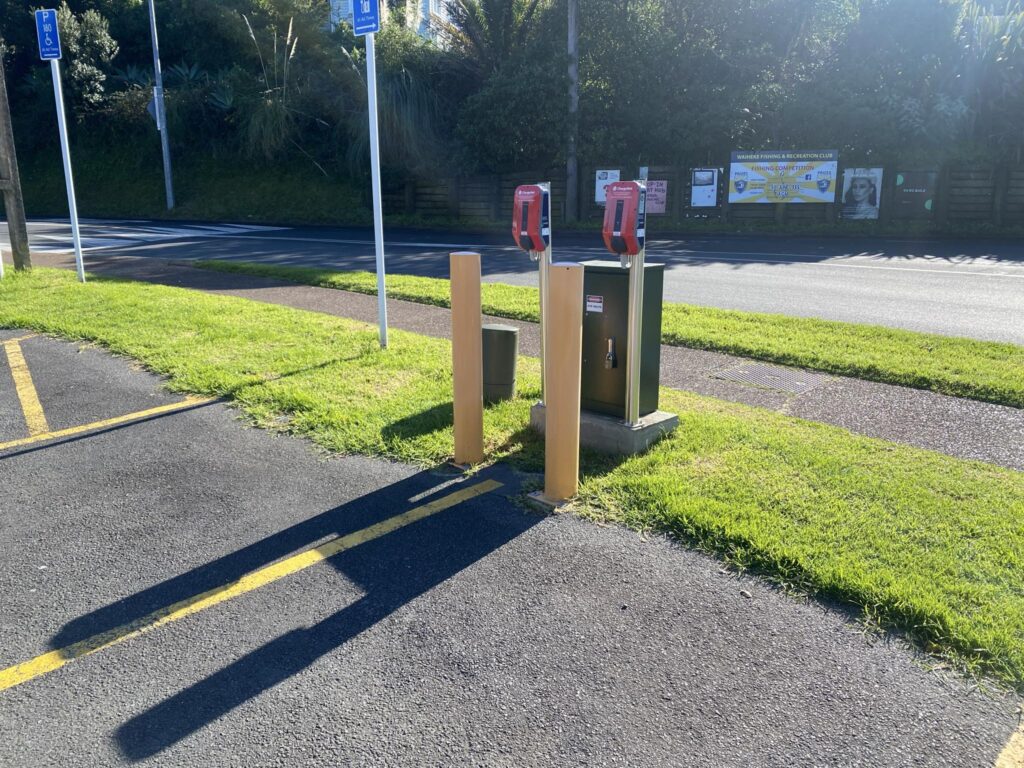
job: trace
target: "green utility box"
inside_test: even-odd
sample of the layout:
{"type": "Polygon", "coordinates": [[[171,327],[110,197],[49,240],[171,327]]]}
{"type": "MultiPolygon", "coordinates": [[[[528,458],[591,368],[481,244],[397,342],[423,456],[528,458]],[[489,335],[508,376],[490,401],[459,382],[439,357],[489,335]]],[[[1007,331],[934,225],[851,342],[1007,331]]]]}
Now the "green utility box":
{"type": "MultiPolygon", "coordinates": [[[[628,341],[629,269],[622,268],[617,261],[582,261],[584,268],[584,302],[582,358],[581,409],[625,419],[628,341]]],[[[664,272],[664,264],[646,264],[644,268],[643,305],[641,335],[641,366],[639,400],[639,415],[644,416],[657,411],[659,398],[660,355],[664,272]]]]}
{"type": "Polygon", "coordinates": [[[484,324],[482,328],[483,386],[483,398],[485,403],[492,404],[513,398],[515,394],[519,331],[518,327],[502,324],[484,324]]]}

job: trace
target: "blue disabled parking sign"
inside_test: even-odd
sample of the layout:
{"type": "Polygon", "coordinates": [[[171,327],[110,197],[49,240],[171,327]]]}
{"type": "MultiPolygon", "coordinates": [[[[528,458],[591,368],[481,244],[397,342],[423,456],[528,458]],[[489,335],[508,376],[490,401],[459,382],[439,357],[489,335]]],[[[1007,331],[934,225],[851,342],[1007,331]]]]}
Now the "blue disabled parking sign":
{"type": "Polygon", "coordinates": [[[35,17],[40,58],[44,60],[55,60],[62,58],[56,10],[51,9],[35,10],[35,17]]]}
{"type": "Polygon", "coordinates": [[[379,32],[380,28],[380,21],[379,0],[354,0],[353,5],[353,30],[356,35],[365,35],[379,32]]]}

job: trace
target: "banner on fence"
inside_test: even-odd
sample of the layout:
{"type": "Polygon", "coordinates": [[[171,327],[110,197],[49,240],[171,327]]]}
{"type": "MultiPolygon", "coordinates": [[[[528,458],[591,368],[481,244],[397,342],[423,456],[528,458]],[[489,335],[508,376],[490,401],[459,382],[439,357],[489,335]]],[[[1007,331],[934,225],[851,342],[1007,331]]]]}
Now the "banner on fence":
{"type": "Polygon", "coordinates": [[[691,170],[691,197],[690,208],[716,207],[718,203],[718,169],[699,168],[691,170]]]}
{"type": "Polygon", "coordinates": [[[843,177],[842,218],[846,219],[869,220],[878,219],[879,215],[883,168],[846,168],[843,177]]]}
{"type": "Polygon", "coordinates": [[[838,151],[832,150],[816,151],[782,151],[732,152],[731,159],[729,193],[729,204],[756,203],[835,203],[838,156],[838,151]]]}

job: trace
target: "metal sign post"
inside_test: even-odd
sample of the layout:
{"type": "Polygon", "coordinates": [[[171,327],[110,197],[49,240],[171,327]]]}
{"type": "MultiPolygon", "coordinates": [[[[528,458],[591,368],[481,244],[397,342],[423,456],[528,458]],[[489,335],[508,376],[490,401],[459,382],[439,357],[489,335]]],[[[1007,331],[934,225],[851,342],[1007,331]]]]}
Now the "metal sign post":
{"type": "Polygon", "coordinates": [[[67,192],[78,278],[81,282],[85,283],[85,276],[77,209],[69,147],[59,62],[61,55],[61,50],[56,11],[52,9],[36,10],[35,15],[40,58],[50,62],[56,105],[67,192]]]}
{"type": "Polygon", "coordinates": [[[168,132],[167,127],[161,64],[160,60],[154,0],[149,0],[148,5],[154,64],[154,108],[158,132],[160,133],[167,207],[169,211],[175,207],[168,132]]]}
{"type": "Polygon", "coordinates": [[[377,281],[379,331],[380,347],[386,349],[388,344],[385,275],[385,268],[380,170],[376,67],[375,62],[375,34],[380,28],[380,15],[379,0],[355,0],[353,11],[353,30],[356,35],[366,35],[367,82],[372,188],[377,281]]]}

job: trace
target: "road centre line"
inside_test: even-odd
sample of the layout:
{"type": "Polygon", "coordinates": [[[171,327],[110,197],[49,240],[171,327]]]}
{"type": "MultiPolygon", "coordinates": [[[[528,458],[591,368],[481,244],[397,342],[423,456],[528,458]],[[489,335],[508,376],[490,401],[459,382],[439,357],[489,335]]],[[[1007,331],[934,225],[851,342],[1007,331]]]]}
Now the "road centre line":
{"type": "Polygon", "coordinates": [[[0,692],[56,670],[77,659],[100,651],[264,586],[306,569],[333,556],[378,538],[466,501],[502,487],[501,482],[486,480],[360,530],[331,540],[325,543],[249,573],[234,581],[182,600],[128,623],[70,645],[0,671],[0,692]]]}
{"type": "Polygon", "coordinates": [[[29,445],[82,434],[165,414],[215,402],[217,398],[188,397],[185,400],[83,425],[54,431],[46,431],[31,435],[28,437],[0,443],[0,452],[29,445]]]}
{"type": "Polygon", "coordinates": [[[49,427],[30,372],[20,346],[20,339],[6,340],[2,343],[6,353],[12,376],[30,437],[34,437],[49,431],[49,427]]]}

